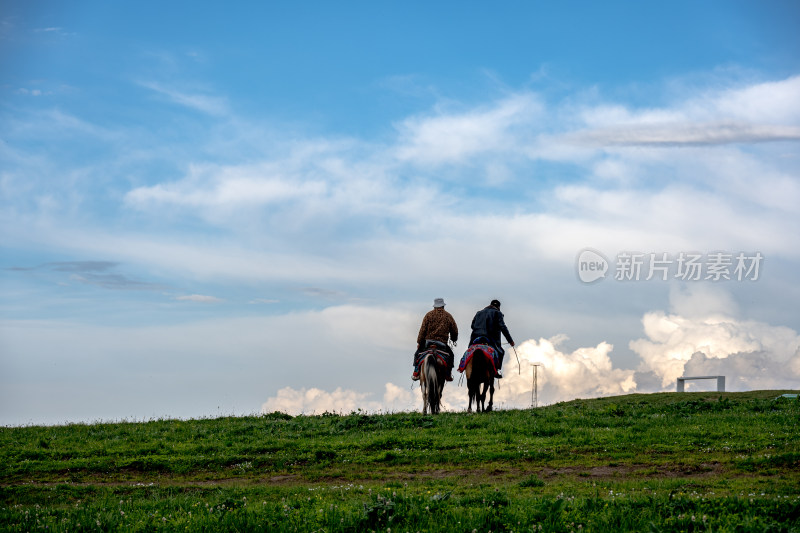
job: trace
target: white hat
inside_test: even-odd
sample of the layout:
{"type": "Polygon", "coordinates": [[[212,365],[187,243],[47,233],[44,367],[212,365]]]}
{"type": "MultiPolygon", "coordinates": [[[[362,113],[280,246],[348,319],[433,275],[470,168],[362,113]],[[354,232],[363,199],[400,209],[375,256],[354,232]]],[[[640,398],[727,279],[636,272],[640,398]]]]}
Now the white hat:
{"type": "Polygon", "coordinates": [[[434,300],[434,304],[433,306],[434,308],[443,307],[445,306],[445,302],[444,302],[443,298],[437,298],[434,300]]]}

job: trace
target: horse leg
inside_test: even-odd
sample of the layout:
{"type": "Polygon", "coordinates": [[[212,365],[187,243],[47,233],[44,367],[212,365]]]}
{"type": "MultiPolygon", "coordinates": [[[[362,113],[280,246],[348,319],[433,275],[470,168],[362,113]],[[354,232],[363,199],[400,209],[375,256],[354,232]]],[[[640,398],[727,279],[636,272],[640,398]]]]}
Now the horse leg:
{"type": "Polygon", "coordinates": [[[420,388],[422,396],[423,402],[423,415],[426,415],[427,413],[428,402],[427,389],[428,384],[425,378],[424,367],[424,361],[420,366],[420,388]]]}
{"type": "Polygon", "coordinates": [[[489,400],[489,405],[487,411],[492,411],[493,402],[494,386],[494,379],[492,378],[489,382],[489,391],[490,395],[489,400]]]}
{"type": "Polygon", "coordinates": [[[428,401],[427,400],[427,387],[425,383],[421,381],[420,388],[422,394],[423,400],[423,415],[427,414],[428,401]]]}
{"type": "Polygon", "coordinates": [[[438,383],[431,383],[431,387],[429,390],[433,393],[429,397],[430,414],[438,414],[438,398],[439,392],[438,383]]]}
{"type": "Polygon", "coordinates": [[[445,383],[445,377],[444,373],[437,372],[437,386],[436,391],[437,389],[436,404],[436,414],[440,413],[441,409],[441,401],[443,394],[443,390],[445,383]]]}

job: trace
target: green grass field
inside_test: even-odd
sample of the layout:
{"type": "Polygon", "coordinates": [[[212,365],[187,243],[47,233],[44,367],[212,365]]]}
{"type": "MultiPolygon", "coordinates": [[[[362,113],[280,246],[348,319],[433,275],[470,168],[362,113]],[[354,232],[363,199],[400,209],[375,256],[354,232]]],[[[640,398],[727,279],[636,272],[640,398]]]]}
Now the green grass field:
{"type": "Polygon", "coordinates": [[[743,393],[666,393],[579,400],[536,409],[499,411],[485,414],[444,413],[435,417],[415,413],[290,416],[278,413],[254,417],[39,427],[0,428],[0,531],[393,531],[715,531],[800,531],[800,400],[776,397],[793,391],[758,391],[743,393]]]}

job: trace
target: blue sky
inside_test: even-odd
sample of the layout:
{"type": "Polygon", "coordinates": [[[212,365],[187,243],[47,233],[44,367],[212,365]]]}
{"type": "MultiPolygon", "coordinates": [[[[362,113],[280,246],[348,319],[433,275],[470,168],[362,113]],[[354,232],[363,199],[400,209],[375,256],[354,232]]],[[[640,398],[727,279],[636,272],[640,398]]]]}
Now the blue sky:
{"type": "MultiPolygon", "coordinates": [[[[261,411],[390,410],[418,408],[418,391],[409,389],[410,358],[420,321],[435,297],[444,297],[466,338],[472,315],[492,299],[500,298],[522,362],[497,399],[506,406],[524,406],[529,396],[529,363],[543,363],[540,397],[545,402],[596,395],[671,390],[679,375],[726,373],[730,390],[794,386],[800,378],[800,313],[797,308],[800,99],[799,9],[795,2],[563,2],[324,3],[206,3],[0,2],[0,425],[247,414],[261,411]],[[758,280],[614,280],[617,255],[625,251],[666,254],[674,261],[681,252],[764,255],[758,280]],[[587,285],[576,276],[576,257],[585,248],[599,250],[611,263],[607,278],[587,285]]],[[[450,385],[444,396],[451,409],[463,408],[466,390],[450,385]]]]}

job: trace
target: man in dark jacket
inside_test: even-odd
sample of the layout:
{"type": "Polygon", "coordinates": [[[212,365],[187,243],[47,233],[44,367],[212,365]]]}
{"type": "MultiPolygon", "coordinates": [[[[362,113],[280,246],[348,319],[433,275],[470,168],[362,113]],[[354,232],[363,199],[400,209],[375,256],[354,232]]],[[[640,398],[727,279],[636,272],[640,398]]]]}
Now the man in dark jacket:
{"type": "Polygon", "coordinates": [[[417,358],[421,352],[427,349],[432,343],[447,352],[447,358],[449,374],[446,379],[452,382],[452,371],[454,360],[454,355],[448,343],[448,338],[455,345],[458,338],[458,328],[452,315],[444,309],[445,304],[443,298],[435,298],[434,303],[434,308],[424,316],[418,335],[414,364],[415,368],[411,380],[419,380],[419,369],[417,365],[417,358]]]}
{"type": "Polygon", "coordinates": [[[503,378],[500,372],[504,356],[504,351],[501,345],[501,332],[513,348],[515,344],[504,322],[504,316],[500,309],[500,302],[497,300],[492,300],[489,306],[477,312],[473,319],[471,326],[472,330],[470,341],[470,346],[477,343],[475,342],[482,337],[486,339],[486,343],[496,350],[498,355],[497,378],[503,378]]]}

